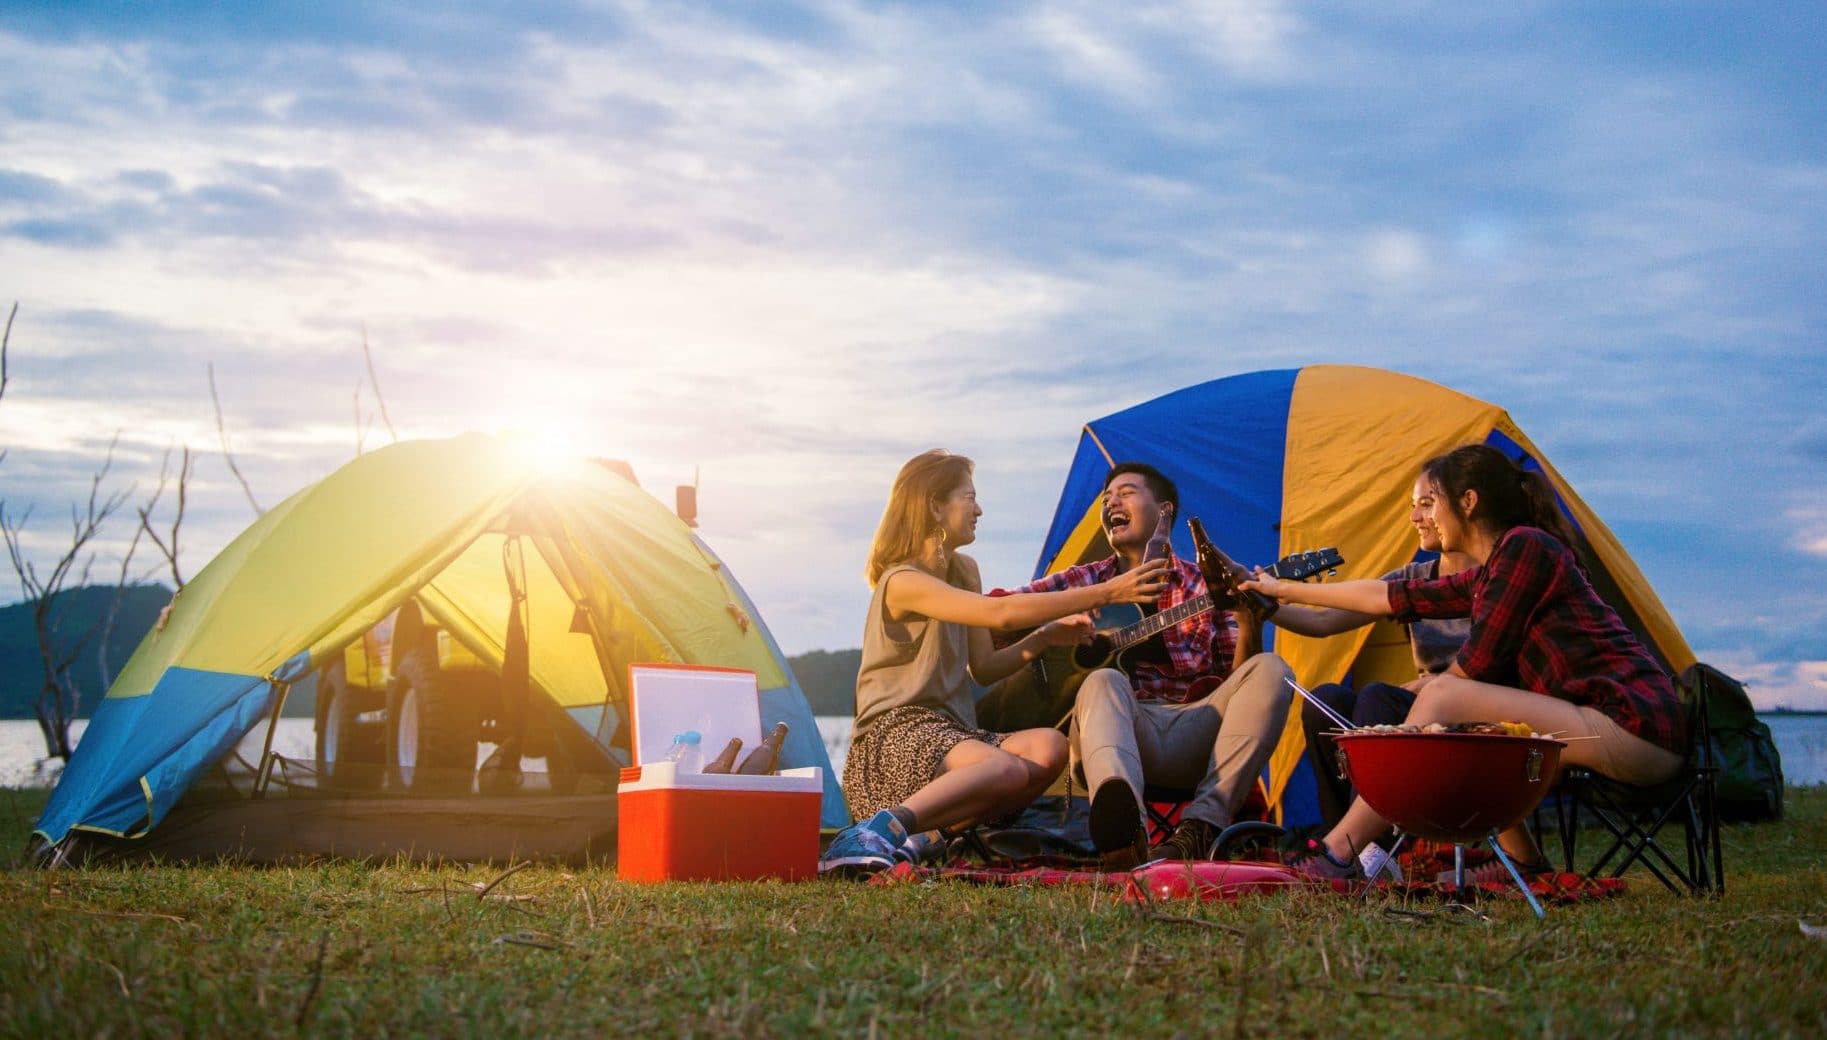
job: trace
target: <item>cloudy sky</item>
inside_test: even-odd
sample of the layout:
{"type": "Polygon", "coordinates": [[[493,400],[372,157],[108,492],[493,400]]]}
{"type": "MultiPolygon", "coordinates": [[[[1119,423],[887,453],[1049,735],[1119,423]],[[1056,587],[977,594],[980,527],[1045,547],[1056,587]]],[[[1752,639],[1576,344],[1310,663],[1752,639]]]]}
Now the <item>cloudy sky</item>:
{"type": "Polygon", "coordinates": [[[388,439],[362,359],[366,336],[390,419],[404,437],[517,427],[630,461],[660,493],[701,473],[704,526],[791,653],[859,643],[864,550],[894,471],[909,454],[939,444],[978,458],[986,578],[1008,584],[1030,573],[1081,423],[1191,383],[1257,369],[1353,362],[1417,374],[1505,406],[1624,540],[1702,656],[1750,680],[1759,703],[1827,706],[1827,6],[1786,3],[1075,2],[1050,4],[503,2],[435,5],[319,2],[306,5],[5,3],[0,24],[0,308],[18,302],[0,430],[0,490],[36,552],[55,547],[110,438],[121,437],[111,484],[148,494],[172,445],[200,452],[184,556],[192,574],[254,515],[220,455],[206,369],[213,364],[235,455],[263,506],[388,439]]]}

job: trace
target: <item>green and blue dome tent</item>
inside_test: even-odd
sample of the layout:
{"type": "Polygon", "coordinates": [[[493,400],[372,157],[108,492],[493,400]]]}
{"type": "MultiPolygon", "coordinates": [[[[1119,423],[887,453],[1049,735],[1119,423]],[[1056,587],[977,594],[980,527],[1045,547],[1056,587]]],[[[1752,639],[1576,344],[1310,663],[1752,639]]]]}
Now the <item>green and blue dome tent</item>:
{"type": "MultiPolygon", "coordinates": [[[[628,665],[638,662],[705,664],[755,672],[764,723],[790,726],[782,766],[822,766],[826,780],[821,820],[842,827],[848,816],[807,702],[770,633],[734,576],[684,522],[630,480],[595,462],[539,459],[517,438],[470,434],[448,439],[406,442],[365,454],[265,513],[186,585],[136,651],[99,705],[35,829],[52,849],[76,833],[132,839],[150,835],[202,778],[221,779],[227,791],[300,807],[313,799],[282,797],[293,763],[273,762],[266,736],[288,696],[309,695],[315,680],[344,659],[345,649],[407,605],[497,674],[519,642],[532,695],[551,718],[568,719],[597,756],[613,790],[611,744],[626,717],[628,665]],[[511,625],[513,596],[503,561],[520,560],[515,584],[525,603],[520,626],[511,625]]],[[[404,813],[416,800],[395,799],[404,813]]]]}

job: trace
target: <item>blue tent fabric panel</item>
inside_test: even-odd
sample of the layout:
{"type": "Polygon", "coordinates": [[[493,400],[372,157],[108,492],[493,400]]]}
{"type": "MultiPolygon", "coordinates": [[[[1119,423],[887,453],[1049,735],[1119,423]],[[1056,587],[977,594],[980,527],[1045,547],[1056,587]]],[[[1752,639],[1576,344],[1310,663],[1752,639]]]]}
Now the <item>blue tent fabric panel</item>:
{"type": "MultiPolygon", "coordinates": [[[[1176,482],[1181,494],[1183,516],[1199,515],[1217,545],[1239,561],[1268,562],[1279,556],[1287,420],[1298,369],[1254,372],[1189,387],[1089,423],[1089,428],[1114,462],[1134,461],[1152,464],[1176,482]],[[1221,468],[1206,464],[1215,457],[1228,462],[1221,468]]],[[[1068,534],[1096,498],[1110,465],[1086,436],[1081,443],[1042,553],[1042,569],[1060,550],[1068,534]]],[[[1177,523],[1174,535],[1175,552],[1188,559],[1193,552],[1185,523],[1177,523]]]]}
{"type": "Polygon", "coordinates": [[[51,842],[61,841],[72,827],[129,835],[157,824],[200,774],[220,761],[271,707],[271,688],[262,677],[171,667],[149,693],[139,697],[103,699],[82,738],[84,753],[73,758],[35,830],[51,842]]]}
{"type": "Polygon", "coordinates": [[[137,738],[137,731],[151,697],[104,699],[96,707],[81,740],[86,753],[71,757],[34,830],[50,841],[60,840],[78,821],[121,832],[146,819],[146,802],[134,776],[126,786],[115,782],[116,772],[111,766],[137,738]]]}
{"type": "MultiPolygon", "coordinates": [[[[203,725],[143,775],[152,799],[151,825],[158,824],[201,774],[219,763],[251,729],[272,711],[273,687],[262,680],[245,685],[251,677],[218,673],[193,672],[189,671],[185,694],[188,701],[209,697],[211,701],[199,713],[205,719],[203,725]]],[[[171,669],[159,685],[163,688],[180,669],[171,669]]]]}

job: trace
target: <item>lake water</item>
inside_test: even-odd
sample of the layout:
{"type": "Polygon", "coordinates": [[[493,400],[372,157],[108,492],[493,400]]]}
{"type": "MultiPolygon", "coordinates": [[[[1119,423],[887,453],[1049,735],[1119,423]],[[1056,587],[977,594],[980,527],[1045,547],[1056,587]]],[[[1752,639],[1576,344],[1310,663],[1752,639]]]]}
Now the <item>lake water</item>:
{"type": "MultiPolygon", "coordinates": [[[[1786,781],[1793,786],[1827,784],[1827,715],[1787,715],[1759,716],[1770,725],[1780,753],[1786,781]]],[[[0,787],[47,786],[55,781],[57,766],[45,763],[43,741],[35,721],[0,720],[0,787]]],[[[313,747],[312,719],[281,719],[274,741],[275,750],[288,757],[310,758],[313,747]]],[[[837,775],[841,778],[843,760],[848,748],[851,720],[849,716],[822,716],[815,719],[837,775]]],[[[79,720],[72,724],[72,738],[78,738],[86,722],[79,720]]]]}

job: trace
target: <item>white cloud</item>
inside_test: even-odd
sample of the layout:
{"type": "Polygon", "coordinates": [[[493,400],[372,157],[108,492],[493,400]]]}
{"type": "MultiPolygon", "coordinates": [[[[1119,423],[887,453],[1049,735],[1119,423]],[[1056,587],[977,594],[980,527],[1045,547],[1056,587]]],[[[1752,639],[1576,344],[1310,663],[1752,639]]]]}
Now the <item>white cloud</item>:
{"type": "Polygon", "coordinates": [[[1386,230],[1369,237],[1365,252],[1370,273],[1379,280],[1396,283],[1409,282],[1425,272],[1428,261],[1428,251],[1424,240],[1417,234],[1400,230],[1386,230]]]}

